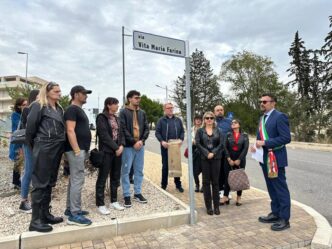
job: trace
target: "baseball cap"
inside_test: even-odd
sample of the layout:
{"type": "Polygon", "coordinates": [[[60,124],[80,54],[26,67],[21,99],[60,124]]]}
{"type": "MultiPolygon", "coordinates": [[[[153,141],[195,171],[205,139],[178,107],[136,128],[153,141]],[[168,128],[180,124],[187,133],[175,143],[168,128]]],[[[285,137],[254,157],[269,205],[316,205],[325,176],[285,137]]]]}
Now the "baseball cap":
{"type": "Polygon", "coordinates": [[[92,90],[88,90],[84,88],[84,87],[80,85],[77,85],[73,87],[72,88],[70,92],[71,97],[74,98],[75,93],[80,93],[91,94],[92,92],[92,90]]]}

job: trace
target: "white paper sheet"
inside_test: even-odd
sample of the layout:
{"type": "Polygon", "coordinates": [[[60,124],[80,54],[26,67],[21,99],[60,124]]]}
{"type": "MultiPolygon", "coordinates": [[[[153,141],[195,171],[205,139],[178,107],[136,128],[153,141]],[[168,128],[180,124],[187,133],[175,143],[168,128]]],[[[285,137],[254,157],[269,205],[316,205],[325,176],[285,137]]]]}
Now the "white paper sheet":
{"type": "Polygon", "coordinates": [[[256,152],[252,152],[252,158],[257,161],[261,163],[264,163],[263,156],[263,149],[262,147],[258,148],[257,149],[256,144],[253,145],[253,146],[256,150],[256,152]]]}

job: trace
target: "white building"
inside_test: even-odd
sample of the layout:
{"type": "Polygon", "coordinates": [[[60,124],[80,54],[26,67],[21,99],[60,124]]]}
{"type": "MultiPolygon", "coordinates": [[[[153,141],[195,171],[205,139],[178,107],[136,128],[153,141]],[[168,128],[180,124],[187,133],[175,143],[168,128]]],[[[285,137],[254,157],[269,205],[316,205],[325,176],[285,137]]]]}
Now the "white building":
{"type": "Polygon", "coordinates": [[[31,77],[28,77],[27,83],[25,77],[17,76],[19,75],[15,75],[13,76],[0,76],[0,119],[4,120],[10,115],[12,111],[11,107],[13,106],[14,102],[10,96],[8,94],[6,87],[11,88],[18,87],[16,86],[27,84],[34,84],[32,83],[38,84],[41,86],[46,83],[49,82],[45,80],[35,76],[31,77]]]}

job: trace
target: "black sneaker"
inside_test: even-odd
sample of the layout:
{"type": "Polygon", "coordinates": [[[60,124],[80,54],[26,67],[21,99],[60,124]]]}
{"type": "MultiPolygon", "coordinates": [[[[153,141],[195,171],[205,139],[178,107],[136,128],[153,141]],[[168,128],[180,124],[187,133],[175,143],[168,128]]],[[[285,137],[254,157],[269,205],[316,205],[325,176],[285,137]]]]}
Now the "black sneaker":
{"type": "Polygon", "coordinates": [[[32,209],[30,203],[27,201],[22,201],[19,207],[20,212],[28,213],[32,213],[32,209]]]}
{"type": "Polygon", "coordinates": [[[135,194],[134,196],[134,200],[139,202],[142,203],[147,203],[147,199],[146,199],[141,195],[143,194],[135,194]]]}
{"type": "Polygon", "coordinates": [[[124,197],[124,202],[125,200],[124,207],[129,208],[132,206],[131,200],[130,197],[124,197]]]}
{"type": "Polygon", "coordinates": [[[181,186],[176,188],[180,193],[182,193],[184,192],[184,190],[181,186]]]}

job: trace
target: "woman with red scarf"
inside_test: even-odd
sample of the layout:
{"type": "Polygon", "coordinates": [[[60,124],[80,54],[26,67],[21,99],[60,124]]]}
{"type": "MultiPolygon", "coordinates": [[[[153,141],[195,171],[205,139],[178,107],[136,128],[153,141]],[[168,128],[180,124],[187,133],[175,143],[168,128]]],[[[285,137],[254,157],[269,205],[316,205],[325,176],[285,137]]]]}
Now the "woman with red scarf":
{"type": "MultiPolygon", "coordinates": [[[[242,132],[240,127],[241,127],[240,121],[237,119],[233,119],[231,124],[232,132],[227,133],[225,140],[225,145],[224,143],[226,161],[225,166],[225,172],[226,180],[225,184],[224,195],[221,201],[221,205],[229,204],[229,200],[228,197],[230,189],[227,179],[230,171],[236,169],[245,168],[246,162],[246,157],[249,145],[249,139],[247,134],[242,132]]],[[[242,191],[237,191],[237,195],[236,204],[238,206],[242,205],[241,200],[242,191]]]]}

